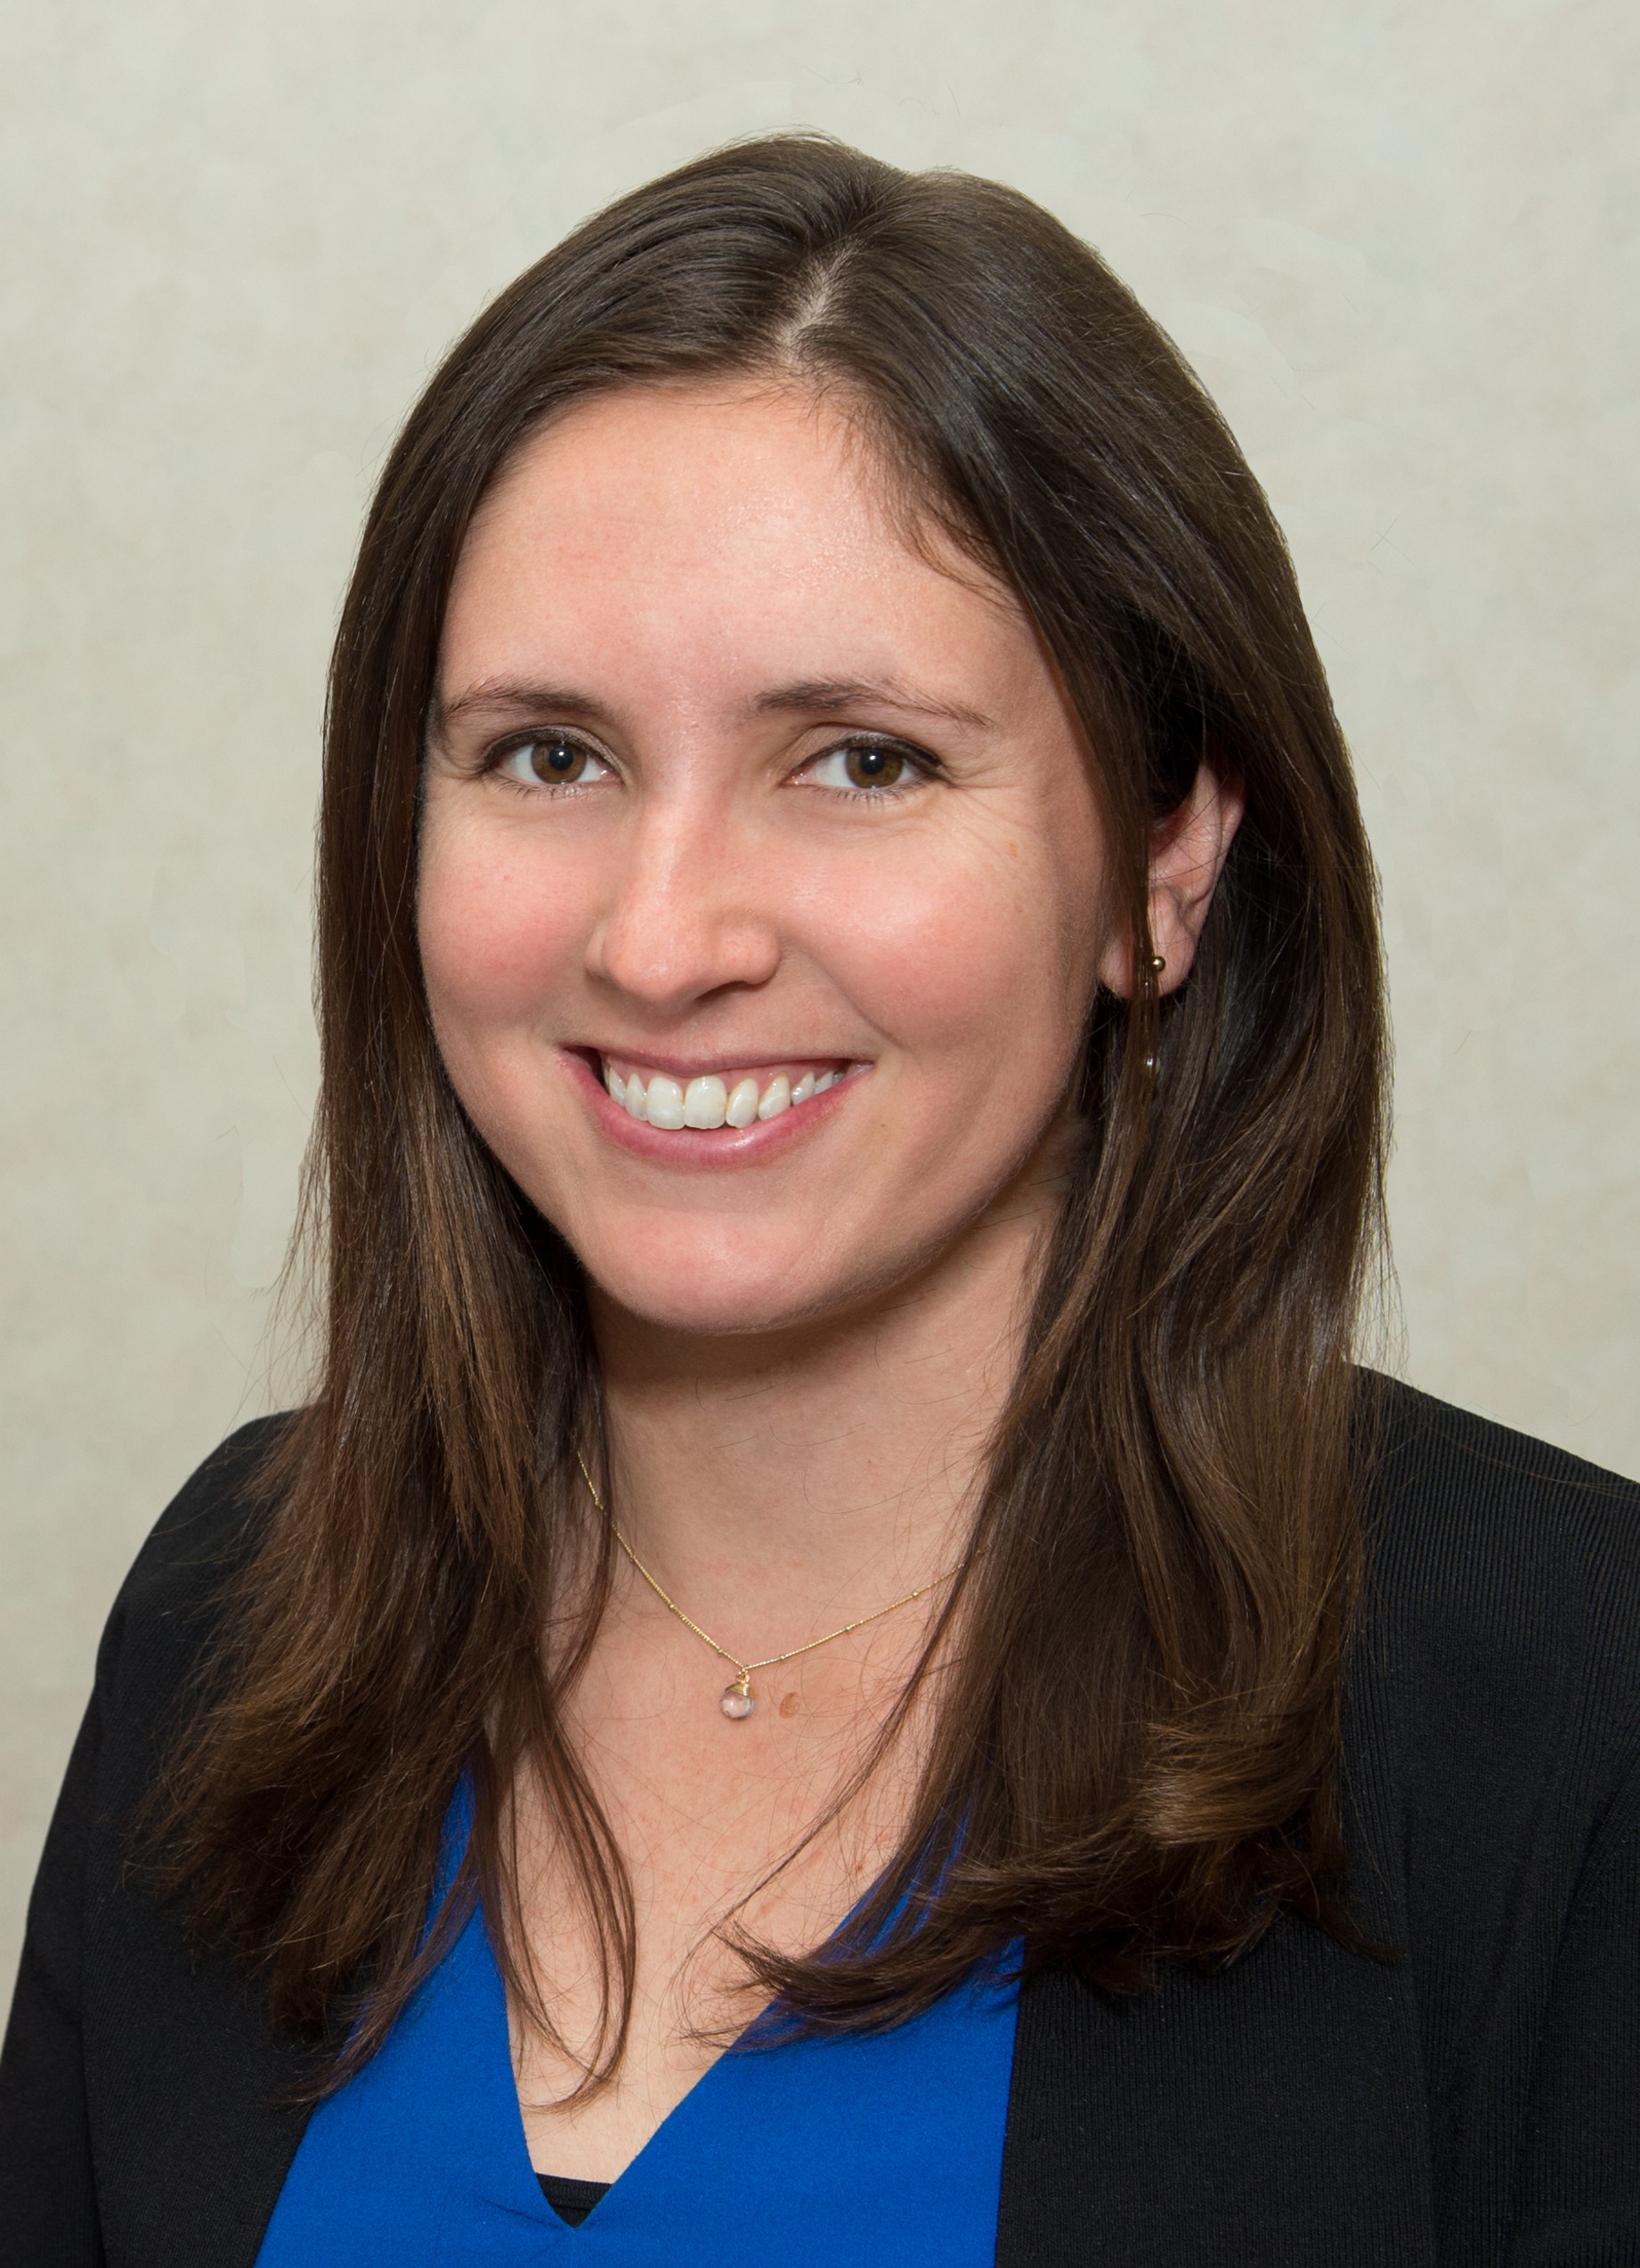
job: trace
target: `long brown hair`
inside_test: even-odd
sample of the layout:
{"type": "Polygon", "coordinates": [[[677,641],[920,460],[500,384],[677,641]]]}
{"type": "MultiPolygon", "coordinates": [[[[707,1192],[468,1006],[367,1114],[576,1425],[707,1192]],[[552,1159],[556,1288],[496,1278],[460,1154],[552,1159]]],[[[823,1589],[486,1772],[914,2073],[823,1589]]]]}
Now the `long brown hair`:
{"type": "Polygon", "coordinates": [[[423,1939],[442,1816],[464,1769],[475,1790],[475,1834],[444,1926],[484,1898],[513,1988],[547,2020],[515,1928],[507,1793],[522,1765],[540,1772],[603,1963],[606,2016],[589,2083],[620,2060],[633,1967],[633,1906],[622,1858],[564,1730],[563,1695],[591,1639],[609,1559],[562,1662],[543,1665],[541,1638],[585,1505],[572,1486],[572,1444],[597,1438],[597,1374],[576,1264],[472,1131],[440,1065],[423,994],[414,921],[419,768],[446,595],[466,529],[499,470],[546,419],[597,389],[699,376],[771,372],[833,389],[864,419],[911,497],[1019,594],[1077,706],[1140,963],[1150,829],[1186,793],[1205,754],[1240,780],[1247,804],[1190,977],[1175,996],[1095,1001],[1082,1075],[1091,1138],[1043,1272],[1019,1375],[988,1458],[970,1566],[929,1646],[963,1619],[903,1846],[861,1914],[862,1946],[792,1960],[749,1945],[750,1969],[808,2021],[878,2023],[926,2004],[980,1955],[1023,1932],[1032,1961],[1067,1961],[1108,1990],[1134,1989],[1163,1962],[1222,1963],[1289,1909],[1347,1933],[1336,1775],[1341,1681],[1361,1553],[1351,1447],[1352,1333],[1380,1215],[1385,1043],[1373,874],[1342,739],[1279,532],[1230,433],[1168,340],[1092,253],[1020,194],[954,173],[906,174],[817,136],[733,146],[636,191],[589,221],[503,294],[451,352],[413,411],[380,479],[335,644],[318,889],[323,1086],[310,1167],[308,1225],[322,1251],[327,1323],[318,1390],[285,1432],[201,1707],[163,1784],[159,1831],[200,1927],[261,1965],[279,2023],[349,2040],[332,2077],[373,2051],[444,1939],[423,1939]]]}

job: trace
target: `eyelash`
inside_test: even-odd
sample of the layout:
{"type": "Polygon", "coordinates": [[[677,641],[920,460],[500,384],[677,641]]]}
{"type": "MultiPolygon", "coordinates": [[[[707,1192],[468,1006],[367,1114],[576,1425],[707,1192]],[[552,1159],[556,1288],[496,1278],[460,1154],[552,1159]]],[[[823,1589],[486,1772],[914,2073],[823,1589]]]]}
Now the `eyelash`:
{"type": "Polygon", "coordinates": [[[524,795],[556,797],[576,793],[602,783],[577,781],[551,782],[537,776],[531,782],[508,776],[503,768],[512,758],[544,743],[560,743],[579,750],[610,770],[614,768],[607,757],[578,733],[563,728],[550,730],[540,729],[513,735],[487,752],[478,768],[482,773],[497,776],[516,792],[524,795]]]}
{"type": "Polygon", "coordinates": [[[925,784],[941,776],[943,769],[936,758],[912,744],[892,737],[867,735],[848,735],[808,759],[795,777],[833,757],[845,757],[853,750],[878,752],[902,759],[913,778],[873,788],[830,786],[823,792],[852,802],[880,805],[902,799],[913,786],[925,784]]]}
{"type": "MultiPolygon", "coordinates": [[[[851,802],[881,804],[899,800],[915,784],[923,784],[942,776],[943,768],[938,759],[914,744],[887,736],[850,734],[807,759],[793,779],[829,759],[857,749],[876,751],[901,758],[915,778],[875,788],[828,786],[824,793],[851,802]]],[[[510,759],[543,742],[553,740],[583,750],[588,756],[613,771],[612,761],[576,732],[565,729],[517,734],[497,744],[484,758],[482,770],[499,776],[522,794],[560,797],[602,783],[576,781],[553,782],[536,777],[532,783],[507,776],[502,768],[510,759]]]]}

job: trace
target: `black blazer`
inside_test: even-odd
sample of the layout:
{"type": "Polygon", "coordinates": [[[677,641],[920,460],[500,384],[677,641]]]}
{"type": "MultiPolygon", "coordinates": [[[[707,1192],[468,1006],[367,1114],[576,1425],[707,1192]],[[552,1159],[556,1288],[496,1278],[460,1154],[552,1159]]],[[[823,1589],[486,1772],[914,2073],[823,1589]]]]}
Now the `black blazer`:
{"type": "MultiPolygon", "coordinates": [[[[1640,1491],[1542,1445],[1395,1386],[1371,1509],[1371,1606],[1352,1661],[1344,1768],[1359,1918],[1399,1959],[1361,1957],[1293,1922],[1218,1976],[1175,1975],[1134,2006],[1113,2005],[1060,1974],[1030,1982],[1022,1998],[1005,2147],[997,2259],[1002,2268],[1108,2263],[1110,2268],[1636,2268],[1640,2241],[1640,1491]]],[[[182,1922],[147,1895],[126,1865],[123,1825],[150,1777],[159,1733],[208,1626],[212,1585],[245,1536],[242,1482],[271,1419],[233,1435],[162,1516],[118,1597],[39,1874],[0,2076],[0,2251],[10,2268],[248,2268],[303,2130],[304,2115],[281,2101],[304,2068],[303,2052],[272,2035],[256,1992],[220,1960],[191,1958],[182,1922]]]]}

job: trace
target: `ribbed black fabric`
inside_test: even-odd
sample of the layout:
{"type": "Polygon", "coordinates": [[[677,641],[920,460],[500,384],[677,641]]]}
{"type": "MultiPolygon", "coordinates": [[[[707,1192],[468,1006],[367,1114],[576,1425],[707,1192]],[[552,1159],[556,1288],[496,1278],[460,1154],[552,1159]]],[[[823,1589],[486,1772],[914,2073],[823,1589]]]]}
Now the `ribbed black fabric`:
{"type": "Polygon", "coordinates": [[[611,2187],[607,2183],[538,2173],[537,2177],[544,2197],[560,2218],[572,2227],[579,2227],[611,2187]]]}
{"type": "Polygon", "coordinates": [[[1295,1923],[1219,1976],[1176,1975],[1136,2006],[1115,2007],[1060,1976],[1028,1985],[1016,2054],[998,2252],[999,2268],[1634,2268],[1640,2260],[1640,1491],[1568,1456],[1400,1386],[1384,1390],[1382,1451],[1372,1503],[1370,1610],[1354,1655],[1346,1719],[1344,1789],[1354,1860],[1352,1900],[1366,1931],[1402,1955],[1384,1963],[1352,1955],[1295,1923]]]}
{"type": "Polygon", "coordinates": [[[306,2118],[288,2101],[311,2059],[271,2032],[259,1997],[224,1960],[194,1959],[182,1918],[145,1894],[129,1866],[126,1825],[146,1788],[182,1691],[210,1630],[210,1597],[249,1536],[241,1485],[280,1420],[244,1427],[208,1459],[164,1514],[118,1598],[99,1651],[96,1682],[41,1861],[0,2069],[0,2244],[12,2268],[249,2268],[306,2118]]]}
{"type": "MultiPolygon", "coordinates": [[[[996,2259],[1009,2268],[1640,2268],[1640,1492],[1542,1445],[1393,1386],[1372,1506],[1372,1605],[1352,1667],[1344,1771],[1360,1920],[1399,1959],[1352,1956],[1300,1924],[1282,1924],[1246,1959],[1216,1977],[1176,1974],[1134,2006],[1113,2005],[1060,1974],[1033,1976],[1022,2000],[1007,2134],[996,2259]]],[[[166,1513],[119,1597],[41,1866],[0,2074],[0,2258],[20,2268],[249,2268],[305,2121],[289,2097],[308,2058],[271,2035],[257,1995],[223,1961],[191,1957],[179,1917],[154,1903],[127,1865],[125,1829],[204,1639],[220,1573],[249,1538],[241,1485],[273,1419],[224,1443],[166,1513]]]]}

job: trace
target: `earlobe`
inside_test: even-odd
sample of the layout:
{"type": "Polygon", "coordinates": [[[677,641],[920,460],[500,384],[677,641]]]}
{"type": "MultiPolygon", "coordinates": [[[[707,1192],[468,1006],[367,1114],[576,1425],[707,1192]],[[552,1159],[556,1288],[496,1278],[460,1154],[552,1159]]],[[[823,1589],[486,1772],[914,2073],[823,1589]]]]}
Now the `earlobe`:
{"type": "Polygon", "coordinates": [[[1100,970],[1101,981],[1121,998],[1134,996],[1136,972],[1143,975],[1163,996],[1177,988],[1189,974],[1218,880],[1245,810],[1245,793],[1238,777],[1203,761],[1186,799],[1153,828],[1148,910],[1152,950],[1149,968],[1135,972],[1132,940],[1125,936],[1110,940],[1100,970]]]}

